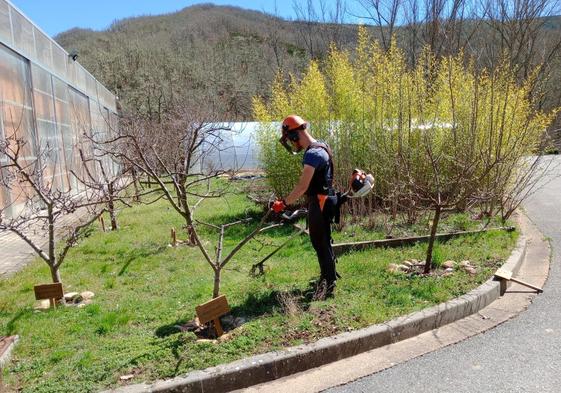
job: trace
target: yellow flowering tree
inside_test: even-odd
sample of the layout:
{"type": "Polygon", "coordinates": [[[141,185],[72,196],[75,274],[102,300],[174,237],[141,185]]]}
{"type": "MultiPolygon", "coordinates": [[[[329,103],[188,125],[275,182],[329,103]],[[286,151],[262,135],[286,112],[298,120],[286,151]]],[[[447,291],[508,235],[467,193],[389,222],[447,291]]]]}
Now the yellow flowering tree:
{"type": "MultiPolygon", "coordinates": [[[[334,150],[336,174],[340,188],[354,167],[360,167],[374,174],[376,178],[375,201],[394,212],[407,211],[414,220],[414,212],[420,208],[434,210],[431,232],[435,234],[441,212],[451,209],[465,209],[477,203],[490,213],[501,212],[505,219],[525,196],[537,164],[528,157],[539,152],[543,134],[557,112],[545,113],[538,110],[533,90],[535,79],[532,75],[526,81],[518,82],[507,60],[493,70],[476,70],[473,62],[463,54],[437,59],[427,48],[423,49],[414,68],[407,66],[404,54],[397,46],[394,40],[387,51],[382,50],[363,28],[359,28],[357,49],[352,53],[332,47],[324,63],[311,62],[306,73],[299,79],[292,76],[289,83],[284,83],[279,76],[273,85],[271,102],[254,99],[254,113],[256,120],[264,122],[277,121],[292,113],[300,115],[310,122],[314,137],[326,140],[334,150]]],[[[278,127],[265,125],[258,131],[262,162],[271,186],[278,195],[285,195],[294,186],[300,172],[300,158],[288,156],[277,141],[280,135],[278,127]]],[[[427,259],[427,270],[430,266],[432,245],[430,241],[427,259]]],[[[370,199],[366,210],[376,208],[370,199]]]]}

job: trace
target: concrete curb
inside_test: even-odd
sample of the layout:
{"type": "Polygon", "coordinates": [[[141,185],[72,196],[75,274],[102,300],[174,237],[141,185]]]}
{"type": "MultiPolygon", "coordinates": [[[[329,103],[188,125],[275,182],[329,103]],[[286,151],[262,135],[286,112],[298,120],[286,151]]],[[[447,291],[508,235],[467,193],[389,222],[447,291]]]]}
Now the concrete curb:
{"type": "MultiPolygon", "coordinates": [[[[467,294],[436,306],[400,317],[382,324],[373,325],[359,330],[321,339],[314,343],[298,346],[254,356],[227,364],[189,373],[184,376],[164,381],[158,381],[152,384],[137,384],[111,390],[105,392],[124,393],[167,392],[173,393],[208,392],[224,392],[243,388],[280,378],[352,356],[415,336],[458,320],[477,312],[500,297],[500,283],[491,279],[467,294]]],[[[521,235],[514,250],[502,267],[517,273],[525,257],[527,245],[526,237],[521,235]]]]}
{"type": "MultiPolygon", "coordinates": [[[[19,340],[19,336],[15,335],[17,336],[7,337],[11,341],[8,345],[6,349],[0,355],[0,372],[5,365],[9,362],[11,355],[11,353],[13,349],[19,340]]],[[[0,374],[0,378],[1,380],[1,376],[0,374]]],[[[0,387],[1,389],[1,384],[0,387]]]]}

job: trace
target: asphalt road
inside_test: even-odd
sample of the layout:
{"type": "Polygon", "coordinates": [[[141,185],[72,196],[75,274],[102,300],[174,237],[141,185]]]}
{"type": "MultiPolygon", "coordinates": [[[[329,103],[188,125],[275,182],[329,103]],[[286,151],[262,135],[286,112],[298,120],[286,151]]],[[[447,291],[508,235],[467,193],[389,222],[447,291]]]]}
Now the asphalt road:
{"type": "Polygon", "coordinates": [[[553,253],[550,274],[543,293],[537,297],[529,309],[510,321],[481,335],[412,360],[381,372],[326,391],[330,393],[341,392],[452,392],[456,393],[467,392],[561,392],[561,176],[561,157],[553,157],[554,165],[550,172],[551,181],[525,202],[524,209],[543,234],[550,239],[553,253]]]}

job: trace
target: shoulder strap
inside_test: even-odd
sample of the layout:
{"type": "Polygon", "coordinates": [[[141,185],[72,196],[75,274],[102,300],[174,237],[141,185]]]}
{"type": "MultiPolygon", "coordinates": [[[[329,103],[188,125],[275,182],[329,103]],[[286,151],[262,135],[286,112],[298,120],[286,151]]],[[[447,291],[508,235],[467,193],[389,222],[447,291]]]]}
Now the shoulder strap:
{"type": "MultiPolygon", "coordinates": [[[[333,161],[333,156],[332,152],[330,148],[326,143],[322,142],[315,141],[310,144],[306,150],[307,150],[311,148],[320,148],[327,152],[329,159],[329,164],[331,168],[331,177],[332,175],[331,184],[328,186],[332,187],[334,180],[335,171],[333,161]]],[[[326,175],[327,177],[327,172],[326,175]]]]}
{"type": "Polygon", "coordinates": [[[320,142],[314,141],[316,142],[312,142],[308,147],[308,149],[313,148],[320,148],[326,151],[329,157],[330,161],[333,161],[333,157],[332,152],[330,148],[326,143],[320,142]]]}

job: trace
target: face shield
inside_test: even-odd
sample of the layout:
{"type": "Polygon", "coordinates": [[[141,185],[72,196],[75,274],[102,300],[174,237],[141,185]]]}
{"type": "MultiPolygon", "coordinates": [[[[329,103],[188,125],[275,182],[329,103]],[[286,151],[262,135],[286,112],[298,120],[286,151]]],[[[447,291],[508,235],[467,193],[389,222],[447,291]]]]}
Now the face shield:
{"type": "Polygon", "coordinates": [[[305,129],[305,126],[301,126],[296,129],[288,130],[284,127],[282,129],[282,135],[279,141],[282,145],[289,153],[294,155],[301,151],[302,147],[298,144],[299,136],[298,131],[305,129]],[[294,145],[290,142],[295,142],[297,146],[295,151],[294,145]]]}
{"type": "Polygon", "coordinates": [[[297,154],[297,151],[294,151],[292,146],[291,145],[288,140],[288,136],[284,135],[284,131],[283,133],[283,135],[279,140],[279,141],[282,145],[289,153],[293,155],[297,154]]]}

